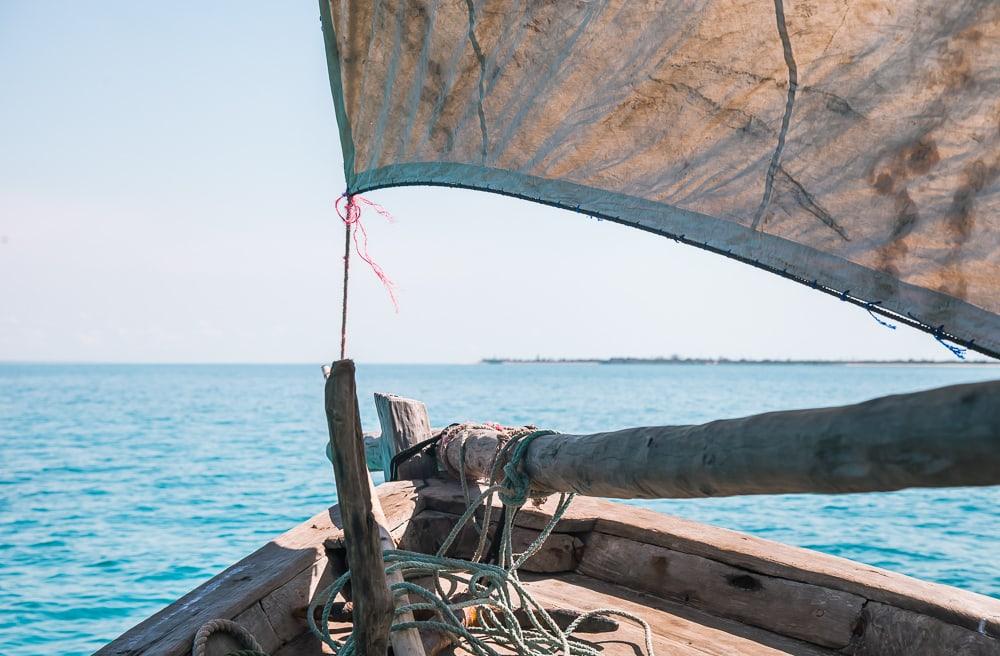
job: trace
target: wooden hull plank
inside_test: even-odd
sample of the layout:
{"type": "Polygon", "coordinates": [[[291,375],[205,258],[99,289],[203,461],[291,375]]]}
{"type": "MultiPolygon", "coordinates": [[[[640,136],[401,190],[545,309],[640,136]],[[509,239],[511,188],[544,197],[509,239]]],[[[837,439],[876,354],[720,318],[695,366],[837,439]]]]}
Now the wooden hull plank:
{"type": "MultiPolygon", "coordinates": [[[[836,653],[852,656],[937,656],[950,653],[999,654],[1000,601],[946,586],[926,582],[838,558],[599,499],[579,498],[558,530],[558,540],[585,539],[578,573],[525,577],[544,603],[569,608],[618,607],[638,613],[654,624],[661,653],[688,656],[789,654],[817,656],[835,653],[803,639],[840,647],[836,653]],[[656,575],[657,557],[664,564],[665,576],[656,575]],[[823,617],[808,616],[823,609],[823,617]]],[[[219,618],[236,619],[266,642],[276,656],[327,653],[306,630],[301,610],[318,586],[342,567],[328,562],[324,546],[343,546],[336,506],[283,535],[108,645],[97,654],[186,656],[194,633],[204,620],[219,618]]],[[[437,481],[388,483],[376,489],[394,533],[408,548],[432,538],[439,540],[466,505],[458,483],[437,481]]],[[[639,630],[626,626],[605,645],[605,655],[637,653],[629,643],[642,644],[639,630]]],[[[552,499],[540,509],[527,504],[515,523],[529,535],[544,524],[552,499]]],[[[609,635],[595,634],[587,637],[606,641],[609,635]]]]}
{"type": "MultiPolygon", "coordinates": [[[[1000,600],[957,588],[917,579],[846,559],[668,515],[655,511],[596,498],[578,497],[571,506],[566,518],[556,529],[561,532],[584,534],[592,530],[707,558],[742,569],[838,590],[933,617],[969,630],[978,631],[982,628],[988,635],[1000,637],[1000,600]]],[[[427,508],[450,513],[461,513],[466,505],[459,483],[430,479],[421,491],[427,508]]],[[[551,497],[540,509],[528,504],[516,516],[516,525],[540,530],[556,502],[551,497]]]]}
{"type": "Polygon", "coordinates": [[[287,583],[273,591],[261,600],[260,604],[269,622],[280,641],[278,646],[293,639],[301,633],[306,614],[302,611],[307,607],[314,595],[328,585],[342,572],[334,570],[327,558],[322,558],[287,583]]]}
{"type": "Polygon", "coordinates": [[[1000,600],[957,588],[926,581],[853,561],[663,514],[651,510],[634,507],[625,512],[602,509],[596,521],[595,531],[712,559],[735,567],[842,591],[930,616],[976,632],[981,628],[991,635],[1000,636],[1000,600]]]}
{"type": "MultiPolygon", "coordinates": [[[[175,602],[134,627],[114,641],[96,652],[97,656],[188,656],[195,632],[205,622],[216,618],[233,619],[268,595],[325,558],[324,540],[331,538],[335,540],[343,534],[339,524],[339,514],[334,507],[317,515],[282,535],[175,602]]],[[[411,480],[379,486],[379,498],[392,500],[385,509],[390,522],[397,526],[405,523],[417,508],[417,486],[411,480]]]]}
{"type": "Polygon", "coordinates": [[[841,648],[849,644],[865,599],[855,595],[786,579],[767,576],[734,567],[709,559],[600,533],[593,533],[587,539],[583,558],[578,572],[605,581],[614,582],[635,590],[675,600],[711,613],[826,647],[841,648]]]}
{"type": "MultiPolygon", "coordinates": [[[[791,654],[795,656],[828,656],[834,652],[761,629],[711,615],[675,602],[637,592],[622,586],[578,574],[566,574],[551,578],[529,577],[527,586],[545,606],[575,608],[586,610],[604,607],[613,607],[641,616],[650,624],[657,638],[654,642],[659,654],[673,655],[678,645],[693,653],[715,656],[776,656],[780,654],[791,654]]],[[[582,638],[597,642],[616,638],[639,647],[643,644],[641,627],[621,618],[619,631],[614,634],[581,634],[582,638]]],[[[621,653],[635,656],[637,652],[630,645],[629,650],[621,653]]]]}
{"type": "MultiPolygon", "coordinates": [[[[553,532],[538,551],[521,566],[523,571],[537,573],[556,573],[573,571],[578,566],[584,543],[575,535],[553,532]]],[[[458,516],[433,510],[425,510],[413,518],[408,526],[409,530],[400,543],[401,548],[422,553],[436,553],[446,537],[459,518],[458,516]]],[[[447,556],[467,559],[472,557],[478,542],[478,534],[470,523],[460,533],[448,552],[447,556]]],[[[515,553],[523,552],[538,536],[538,530],[515,527],[513,533],[513,546],[515,553]]],[[[497,526],[494,521],[491,528],[491,534],[495,532],[497,526]]]]}
{"type": "MultiPolygon", "coordinates": [[[[264,650],[269,652],[277,648],[285,642],[276,632],[262,606],[261,602],[256,602],[232,620],[245,628],[252,634],[264,650]]],[[[222,652],[221,656],[229,652],[222,652]]]]}
{"type": "MultiPolygon", "coordinates": [[[[466,510],[466,501],[459,483],[437,479],[427,479],[426,486],[420,489],[420,496],[427,508],[459,516],[466,510]]],[[[585,533],[594,529],[598,507],[604,507],[600,500],[578,497],[570,506],[568,510],[557,525],[555,530],[562,533],[585,533]]],[[[516,525],[526,528],[540,530],[546,525],[555,508],[556,498],[551,496],[542,506],[536,506],[530,501],[517,512],[516,525]]],[[[470,492],[474,499],[485,487],[476,484],[470,484],[470,492]]],[[[500,508],[500,501],[494,495],[494,508],[500,508]]],[[[612,506],[622,508],[620,504],[612,506]]]]}
{"type": "Polygon", "coordinates": [[[843,653],[853,656],[941,656],[954,654],[964,656],[1000,656],[1000,642],[980,633],[961,628],[924,615],[873,602],[865,607],[862,619],[863,624],[856,639],[843,653]]]}

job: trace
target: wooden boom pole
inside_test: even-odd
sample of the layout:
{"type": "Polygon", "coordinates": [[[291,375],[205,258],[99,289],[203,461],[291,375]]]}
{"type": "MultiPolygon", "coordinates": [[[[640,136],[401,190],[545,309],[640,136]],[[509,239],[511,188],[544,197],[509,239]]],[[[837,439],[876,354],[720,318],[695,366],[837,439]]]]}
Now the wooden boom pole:
{"type": "MultiPolygon", "coordinates": [[[[912,394],[889,396],[849,406],[767,413],[743,418],[720,420],[700,425],[638,428],[588,435],[555,434],[537,437],[526,451],[524,464],[534,486],[541,490],[617,498],[681,498],[790,493],[846,493],[896,490],[908,488],[1000,485],[1000,381],[951,386],[912,394]]],[[[477,430],[467,441],[465,471],[472,478],[485,478],[498,444],[495,431],[477,430]]],[[[461,471],[458,439],[438,449],[453,471],[461,471]]]]}

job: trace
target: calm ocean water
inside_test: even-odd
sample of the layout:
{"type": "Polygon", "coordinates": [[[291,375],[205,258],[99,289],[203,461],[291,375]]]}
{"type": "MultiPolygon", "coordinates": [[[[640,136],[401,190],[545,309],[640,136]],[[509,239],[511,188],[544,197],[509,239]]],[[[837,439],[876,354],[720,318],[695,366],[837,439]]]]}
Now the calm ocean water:
{"type": "MultiPolygon", "coordinates": [[[[0,654],[87,654],[288,528],[335,502],[331,468],[324,456],[326,433],[322,402],[323,381],[318,366],[230,366],[0,365],[0,654]]],[[[765,411],[855,402],[885,394],[1000,377],[1000,367],[593,365],[424,366],[358,365],[365,430],[378,430],[370,393],[386,390],[426,401],[434,426],[465,419],[532,424],[566,431],[595,431],[636,425],[690,423],[765,411]]],[[[818,550],[1000,598],[1000,487],[835,496],[797,495],[640,503],[648,507],[818,550]]]]}

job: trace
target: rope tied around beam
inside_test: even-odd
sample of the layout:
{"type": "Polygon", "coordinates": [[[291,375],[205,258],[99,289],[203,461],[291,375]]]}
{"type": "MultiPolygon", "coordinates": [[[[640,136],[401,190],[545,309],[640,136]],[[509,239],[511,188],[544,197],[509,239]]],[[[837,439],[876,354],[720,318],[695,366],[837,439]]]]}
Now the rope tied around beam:
{"type": "Polygon", "coordinates": [[[498,495],[502,503],[510,509],[518,509],[526,503],[530,495],[531,487],[531,480],[524,468],[523,457],[532,441],[538,437],[545,435],[553,435],[556,431],[548,430],[536,430],[516,440],[514,450],[509,462],[504,465],[503,470],[505,475],[498,495]]]}
{"type": "MultiPolygon", "coordinates": [[[[461,433],[471,427],[509,430],[509,437],[498,450],[493,460],[488,485],[467,507],[434,555],[395,549],[383,551],[387,574],[398,571],[406,579],[431,578],[434,590],[406,580],[390,586],[393,595],[405,599],[411,594],[419,601],[399,604],[395,611],[396,617],[406,613],[434,618],[393,623],[391,631],[414,628],[441,632],[477,656],[500,656],[497,648],[513,651],[521,656],[599,656],[599,649],[572,637],[582,624],[592,618],[614,616],[628,619],[642,626],[647,656],[654,656],[651,627],[639,616],[620,610],[604,607],[582,613],[563,630],[555,620],[533,596],[519,579],[518,568],[541,548],[566,512],[575,494],[561,494],[552,516],[535,540],[521,553],[514,554],[512,537],[516,510],[534,497],[530,478],[524,468],[524,457],[533,440],[553,432],[531,428],[507,429],[494,425],[461,424],[449,427],[447,439],[464,439],[461,433]],[[484,506],[478,546],[471,560],[450,558],[446,554],[463,529],[474,517],[480,506],[484,506]],[[504,506],[498,564],[481,563],[489,527],[494,493],[504,506]],[[521,610],[526,622],[514,613],[521,610]]],[[[349,569],[313,599],[306,615],[310,630],[339,656],[358,656],[353,634],[341,642],[331,637],[329,620],[337,596],[352,577],[349,569]],[[321,607],[320,622],[316,622],[316,610],[321,607]]]]}

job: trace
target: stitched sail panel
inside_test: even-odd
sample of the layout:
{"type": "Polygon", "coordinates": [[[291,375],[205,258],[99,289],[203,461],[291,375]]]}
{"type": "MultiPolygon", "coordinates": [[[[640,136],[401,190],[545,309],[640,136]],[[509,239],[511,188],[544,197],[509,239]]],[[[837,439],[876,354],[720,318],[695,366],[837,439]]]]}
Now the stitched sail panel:
{"type": "Polygon", "coordinates": [[[371,2],[321,1],[350,192],[403,184],[446,184],[501,192],[587,212],[684,240],[885,309],[992,353],[1000,349],[1000,4],[990,0],[857,0],[668,1],[664,0],[389,0],[371,2]]]}

